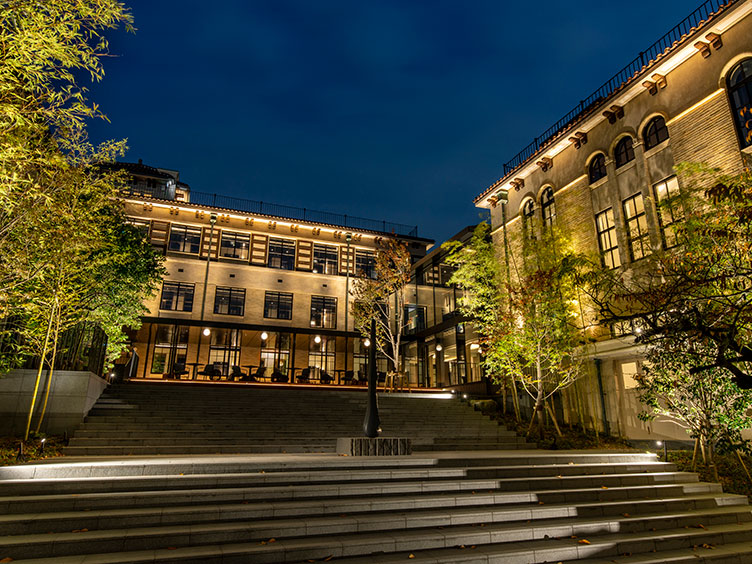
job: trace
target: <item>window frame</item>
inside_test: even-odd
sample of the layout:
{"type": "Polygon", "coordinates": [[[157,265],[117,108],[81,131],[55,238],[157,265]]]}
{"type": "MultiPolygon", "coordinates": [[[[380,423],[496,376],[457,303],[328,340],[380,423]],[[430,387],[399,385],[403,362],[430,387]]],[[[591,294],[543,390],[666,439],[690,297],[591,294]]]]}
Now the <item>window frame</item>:
{"type": "Polygon", "coordinates": [[[293,314],[293,293],[273,291],[265,291],[263,318],[270,319],[292,320],[293,314]],[[285,312],[289,314],[289,317],[281,316],[285,312]],[[276,313],[272,316],[272,307],[276,313]]]}
{"type": "Polygon", "coordinates": [[[613,208],[609,207],[595,215],[596,229],[597,236],[602,266],[609,269],[615,269],[621,267],[621,256],[620,256],[613,208]],[[600,221],[602,217],[604,221],[600,221]]]}
{"type": "Polygon", "coordinates": [[[662,143],[670,138],[670,137],[664,116],[658,115],[650,119],[645,128],[643,134],[643,140],[646,150],[652,149],[658,146],[662,143]]]}
{"type": "Polygon", "coordinates": [[[752,146],[752,126],[747,126],[752,120],[752,57],[748,57],[738,62],[729,72],[726,82],[727,96],[731,111],[734,118],[734,123],[740,148],[744,150],[752,146]],[[737,73],[741,73],[741,78],[732,83],[737,73]],[[746,106],[741,98],[742,96],[746,97],[746,106]],[[746,136],[744,132],[743,129],[747,129],[746,136]]]}
{"type": "Polygon", "coordinates": [[[250,254],[250,235],[248,234],[222,230],[220,241],[219,255],[221,258],[225,258],[248,261],[250,254]],[[245,243],[245,247],[238,247],[238,240],[242,238],[244,240],[240,243],[245,243]],[[227,248],[231,249],[232,254],[226,254],[224,250],[227,248]],[[231,245],[225,245],[225,241],[229,241],[232,240],[233,244],[231,245]],[[239,250],[244,252],[237,253],[239,250]]]}
{"type": "Polygon", "coordinates": [[[652,253],[652,249],[650,245],[650,235],[647,220],[647,213],[644,198],[642,192],[638,192],[622,201],[622,209],[624,216],[630,261],[634,262],[638,261],[652,253]],[[629,202],[635,202],[634,207],[634,216],[629,208],[629,202]],[[638,211],[637,200],[641,203],[642,210],[638,211]],[[635,253],[636,248],[639,248],[640,256],[635,253]],[[638,234],[635,238],[634,234],[635,230],[638,234]]]}
{"type": "Polygon", "coordinates": [[[268,245],[267,267],[284,270],[295,270],[296,241],[290,239],[270,237],[268,245]],[[272,248],[277,246],[280,248],[272,248]]]}
{"type": "Polygon", "coordinates": [[[543,191],[540,198],[540,203],[542,222],[544,229],[552,226],[556,218],[555,197],[554,191],[552,186],[547,186],[543,191]]]}
{"type": "Polygon", "coordinates": [[[653,195],[655,199],[656,211],[661,238],[661,242],[664,249],[671,249],[679,244],[678,238],[675,231],[676,225],[684,220],[684,210],[680,201],[681,191],[678,181],[678,177],[673,175],[653,185],[653,195]],[[662,197],[659,187],[665,186],[665,192],[666,196],[662,197]],[[669,221],[665,220],[668,216],[669,221]]]}
{"type": "Polygon", "coordinates": [[[606,155],[603,153],[598,153],[592,158],[588,164],[588,178],[590,185],[602,179],[607,177],[608,173],[606,163],[606,155]]]}
{"type": "Polygon", "coordinates": [[[616,170],[635,160],[634,146],[634,142],[631,136],[626,135],[618,141],[614,148],[614,159],[616,170]]]}
{"type": "Polygon", "coordinates": [[[377,275],[376,270],[376,255],[373,251],[361,249],[355,249],[355,272],[357,276],[373,279],[376,279],[377,275]]]}
{"type": "Polygon", "coordinates": [[[319,296],[311,295],[310,323],[311,328],[336,329],[337,325],[337,298],[329,296],[319,296]]]}
{"type": "Polygon", "coordinates": [[[197,255],[200,253],[202,240],[202,228],[188,225],[178,224],[171,224],[167,245],[167,251],[180,253],[197,255]],[[189,240],[188,236],[189,232],[195,237],[197,237],[197,241],[189,240]],[[182,239],[178,240],[174,235],[178,235],[181,230],[183,231],[182,235],[182,239]],[[189,251],[185,249],[187,245],[190,245],[189,251]],[[172,247],[176,244],[176,248],[172,247]]]}
{"type": "Polygon", "coordinates": [[[339,250],[337,246],[320,243],[314,243],[312,254],[312,266],[314,273],[321,274],[334,275],[338,274],[339,264],[339,250]],[[316,257],[319,252],[322,256],[316,257]],[[319,269],[322,264],[324,266],[319,269]]]}
{"type": "Polygon", "coordinates": [[[226,315],[243,317],[244,313],[246,293],[246,289],[244,288],[217,286],[215,290],[214,314],[221,315],[226,315]],[[220,296],[220,292],[228,294],[225,296],[220,296]],[[237,302],[233,303],[236,299],[240,302],[239,306],[237,302]],[[220,299],[227,300],[220,303],[220,299]],[[227,311],[218,311],[224,309],[227,311]]]}
{"type": "Polygon", "coordinates": [[[163,281],[160,297],[160,302],[159,309],[166,311],[174,311],[193,312],[193,303],[195,292],[195,284],[182,282],[170,281],[163,281]],[[165,291],[167,287],[174,287],[174,297],[170,303],[175,307],[165,307],[165,291]],[[182,310],[178,307],[182,300],[182,310]]]}

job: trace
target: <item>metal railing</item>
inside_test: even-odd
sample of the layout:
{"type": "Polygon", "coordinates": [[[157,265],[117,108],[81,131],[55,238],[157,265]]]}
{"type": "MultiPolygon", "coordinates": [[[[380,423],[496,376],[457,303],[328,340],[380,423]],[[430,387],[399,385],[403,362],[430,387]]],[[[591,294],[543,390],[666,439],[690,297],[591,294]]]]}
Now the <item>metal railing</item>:
{"type": "Polygon", "coordinates": [[[191,190],[187,200],[181,200],[175,196],[175,188],[162,186],[154,188],[139,187],[129,187],[127,193],[132,196],[142,196],[162,200],[190,203],[197,205],[268,216],[323,224],[340,227],[365,230],[411,237],[418,237],[418,227],[385,221],[298,207],[195,191],[191,190]]]}
{"type": "Polygon", "coordinates": [[[698,8],[634,59],[599,88],[536,138],[509,161],[503,164],[504,176],[518,168],[540,149],[545,146],[556,136],[581,117],[587,114],[602,101],[628,84],[646,68],[656,61],[668,51],[683,41],[711,18],[724,9],[738,2],[740,0],[707,0],[698,8]]]}

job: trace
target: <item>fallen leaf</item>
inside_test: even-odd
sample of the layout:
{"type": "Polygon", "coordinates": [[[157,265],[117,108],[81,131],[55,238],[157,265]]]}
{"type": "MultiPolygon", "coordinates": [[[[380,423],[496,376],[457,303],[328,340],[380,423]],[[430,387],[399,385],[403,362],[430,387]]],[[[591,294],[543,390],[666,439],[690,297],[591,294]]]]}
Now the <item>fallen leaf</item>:
{"type": "Polygon", "coordinates": [[[628,513],[623,513],[622,516],[625,517],[630,517],[630,514],[628,513]]]}
{"type": "Polygon", "coordinates": [[[9,557],[4,557],[6,558],[0,559],[0,562],[5,563],[14,561],[13,560],[13,558],[9,557]]]}
{"type": "Polygon", "coordinates": [[[601,486],[601,489],[605,489],[603,490],[610,489],[606,486],[601,486]]]}
{"type": "Polygon", "coordinates": [[[332,560],[333,556],[334,555],[330,555],[323,559],[324,562],[328,562],[332,560]]]}
{"type": "Polygon", "coordinates": [[[410,553],[408,557],[410,559],[414,559],[415,557],[415,555],[411,553],[410,553]]]}
{"type": "Polygon", "coordinates": [[[705,525],[699,524],[695,526],[695,528],[706,529],[705,525]]]}
{"type": "Polygon", "coordinates": [[[584,544],[588,545],[592,543],[586,539],[582,539],[577,542],[580,544],[584,544]]]}
{"type": "Polygon", "coordinates": [[[177,550],[177,547],[167,547],[167,550],[177,550]]]}
{"type": "Polygon", "coordinates": [[[271,538],[267,541],[270,543],[272,543],[276,542],[276,538],[271,538]]]}

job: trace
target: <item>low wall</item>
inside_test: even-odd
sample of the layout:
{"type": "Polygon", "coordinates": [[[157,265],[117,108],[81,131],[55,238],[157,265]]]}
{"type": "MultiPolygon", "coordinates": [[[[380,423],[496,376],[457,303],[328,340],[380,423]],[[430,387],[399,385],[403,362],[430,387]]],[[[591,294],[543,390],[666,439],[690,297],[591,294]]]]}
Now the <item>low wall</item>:
{"type": "MultiPolygon", "coordinates": [[[[66,431],[70,434],[82,423],[83,419],[107,386],[107,382],[91,372],[77,371],[54,371],[47,409],[41,431],[48,434],[62,434],[66,431]]],[[[25,429],[37,371],[33,370],[14,370],[0,377],[0,435],[22,435],[25,429]]],[[[35,409],[35,415],[32,421],[32,431],[36,428],[38,415],[44,400],[44,391],[47,381],[48,374],[46,370],[42,376],[35,409]]]]}

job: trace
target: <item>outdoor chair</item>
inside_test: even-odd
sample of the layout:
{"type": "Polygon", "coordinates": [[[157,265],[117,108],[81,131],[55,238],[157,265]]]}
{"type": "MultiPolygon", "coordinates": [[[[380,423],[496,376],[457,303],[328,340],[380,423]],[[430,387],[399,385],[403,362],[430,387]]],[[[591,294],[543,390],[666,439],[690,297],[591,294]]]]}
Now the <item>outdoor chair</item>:
{"type": "Polygon", "coordinates": [[[232,366],[230,375],[229,379],[236,381],[242,381],[247,378],[247,375],[243,372],[239,366],[232,366]]]}
{"type": "Polygon", "coordinates": [[[271,381],[274,382],[280,383],[284,383],[288,382],[288,376],[283,373],[277,369],[274,369],[274,370],[271,376],[271,381]]]}
{"type": "Polygon", "coordinates": [[[217,376],[221,377],[221,373],[216,367],[215,363],[210,363],[205,366],[203,370],[198,372],[199,375],[209,376],[208,377],[213,380],[217,376]]]}
{"type": "Polygon", "coordinates": [[[320,383],[325,384],[331,384],[334,380],[334,378],[325,371],[322,370],[320,374],[320,383]]]}
{"type": "Polygon", "coordinates": [[[345,375],[343,380],[343,384],[348,385],[352,385],[354,380],[354,371],[352,370],[347,370],[346,372],[345,370],[345,375]]]}
{"type": "Polygon", "coordinates": [[[300,376],[298,378],[298,382],[301,383],[308,383],[310,380],[310,368],[311,367],[302,369],[300,376]]]}

